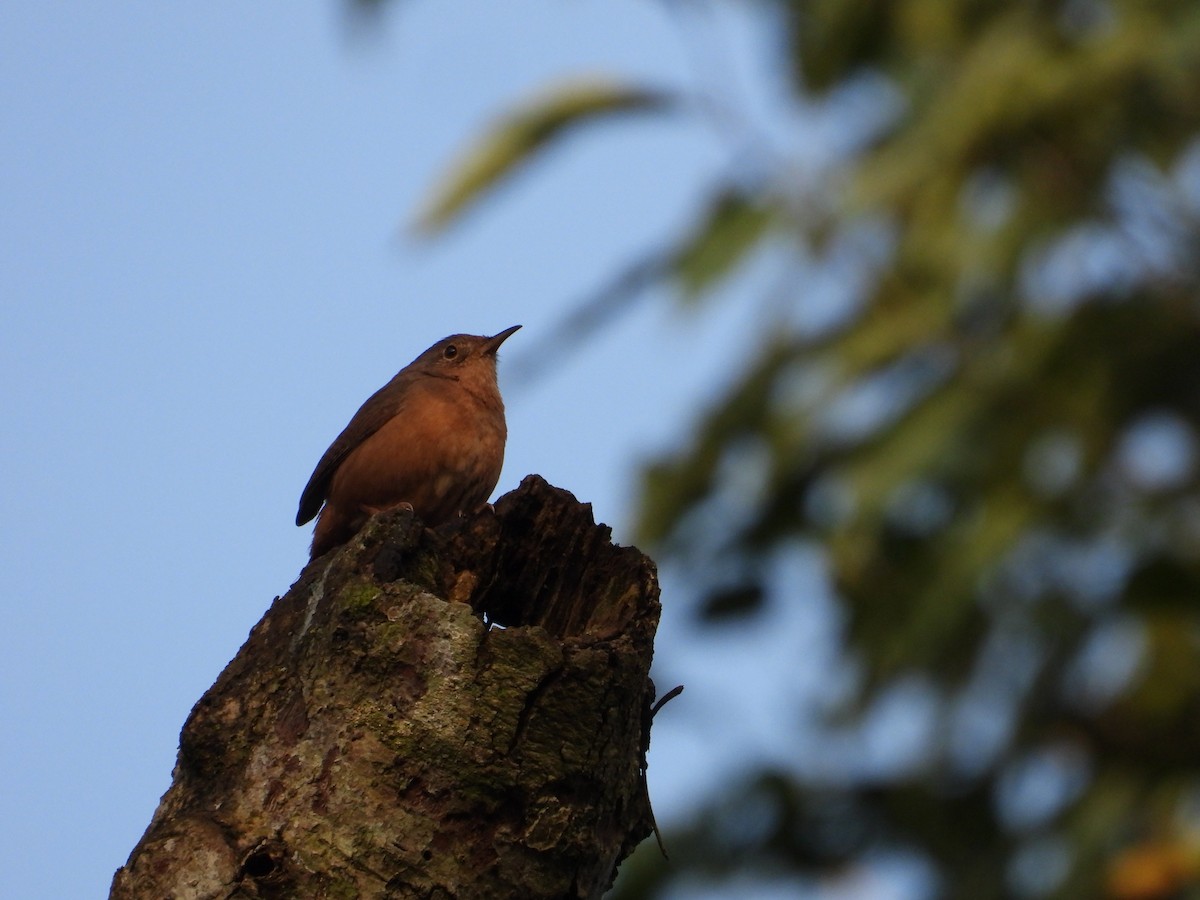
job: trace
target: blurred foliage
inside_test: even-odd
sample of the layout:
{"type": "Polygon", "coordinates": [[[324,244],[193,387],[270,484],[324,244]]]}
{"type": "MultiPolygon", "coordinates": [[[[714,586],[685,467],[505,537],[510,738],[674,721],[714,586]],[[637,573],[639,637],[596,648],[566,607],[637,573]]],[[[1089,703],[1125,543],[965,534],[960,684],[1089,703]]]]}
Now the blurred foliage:
{"type": "MultiPolygon", "coordinates": [[[[920,756],[873,769],[750,771],[667,839],[672,863],[639,853],[622,877],[620,898],[655,897],[684,882],[715,883],[747,871],[832,884],[884,857],[920,860],[932,874],[928,895],[982,900],[1013,896],[1134,900],[1200,896],[1200,119],[1200,4],[1184,0],[744,0],[777,17],[785,32],[782,60],[798,109],[834,108],[863,83],[887,84],[895,105],[855,147],[806,179],[785,153],[768,154],[776,170],[718,184],[694,228],[636,272],[675,285],[682,299],[709,293],[758,253],[791,259],[785,304],[773,297],[762,349],[703,413],[689,438],[645,473],[642,537],[696,584],[699,618],[716,626],[787,600],[771,562],[799,539],[820,539],[847,623],[844,656],[855,686],[822,727],[844,738],[905,685],[930,699],[920,756]],[[836,315],[811,324],[820,273],[849,284],[836,315]]],[[[646,107],[657,91],[627,90],[573,97],[568,92],[507,119],[453,175],[426,213],[426,224],[441,225],[554,134],[596,113],[646,107]]]]}
{"type": "Polygon", "coordinates": [[[535,154],[567,131],[604,116],[661,110],[671,105],[671,98],[663,93],[592,79],[556,85],[546,96],[537,98],[499,119],[462,159],[450,167],[442,183],[436,187],[418,218],[418,226],[427,233],[439,231],[533,158],[535,154]]]}

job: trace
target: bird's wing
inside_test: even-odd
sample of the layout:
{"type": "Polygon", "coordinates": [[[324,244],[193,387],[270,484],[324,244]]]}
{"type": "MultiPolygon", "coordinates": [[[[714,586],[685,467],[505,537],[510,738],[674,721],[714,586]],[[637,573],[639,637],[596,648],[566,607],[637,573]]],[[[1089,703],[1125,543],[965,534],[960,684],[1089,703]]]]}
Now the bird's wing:
{"type": "Polygon", "coordinates": [[[301,495],[296,520],[298,526],[310,521],[319,511],[326,498],[329,485],[339,466],[352,451],[401,411],[405,392],[401,384],[402,372],[374,394],[362,405],[345,428],[326,451],[318,463],[301,495]]]}

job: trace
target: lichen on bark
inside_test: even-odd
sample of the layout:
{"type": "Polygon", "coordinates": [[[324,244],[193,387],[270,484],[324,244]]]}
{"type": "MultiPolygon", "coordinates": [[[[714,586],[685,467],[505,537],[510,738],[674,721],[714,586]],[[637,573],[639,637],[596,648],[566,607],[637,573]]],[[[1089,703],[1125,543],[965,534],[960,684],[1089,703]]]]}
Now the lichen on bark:
{"type": "Polygon", "coordinates": [[[527,898],[601,897],[622,860],[652,829],[643,768],[653,687],[648,676],[659,609],[655,567],[635,549],[616,547],[585,505],[532,475],[490,509],[432,532],[406,511],[383,512],[346,546],[312,563],[289,592],[275,602],[184,725],[173,781],[142,840],[114,878],[111,898],[527,898]]]}

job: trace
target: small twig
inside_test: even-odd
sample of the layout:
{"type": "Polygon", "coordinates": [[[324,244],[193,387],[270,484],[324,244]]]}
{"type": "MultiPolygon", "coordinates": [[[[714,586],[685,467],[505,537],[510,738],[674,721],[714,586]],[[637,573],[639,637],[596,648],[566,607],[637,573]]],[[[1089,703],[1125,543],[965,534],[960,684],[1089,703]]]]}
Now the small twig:
{"type": "Polygon", "coordinates": [[[678,685],[669,691],[648,709],[648,715],[644,715],[643,722],[643,746],[641,751],[640,770],[641,785],[644,793],[652,830],[664,859],[670,859],[654,815],[652,803],[650,799],[647,778],[647,763],[646,754],[649,745],[651,724],[658,711],[670,700],[682,693],[684,686],[678,685]]]}
{"type": "Polygon", "coordinates": [[[659,710],[668,702],[682,693],[684,689],[684,685],[678,685],[669,691],[652,706],[651,711],[651,717],[656,716],[659,710]]]}
{"type": "Polygon", "coordinates": [[[647,777],[645,768],[641,773],[642,786],[646,796],[647,805],[653,833],[660,851],[665,860],[670,860],[658,826],[655,817],[652,804],[649,797],[647,777]]]}

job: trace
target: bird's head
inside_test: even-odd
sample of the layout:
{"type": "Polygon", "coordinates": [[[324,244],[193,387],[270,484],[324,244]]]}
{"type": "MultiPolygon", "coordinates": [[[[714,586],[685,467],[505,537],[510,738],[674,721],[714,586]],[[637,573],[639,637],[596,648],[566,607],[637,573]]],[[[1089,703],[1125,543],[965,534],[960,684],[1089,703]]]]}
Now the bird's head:
{"type": "Polygon", "coordinates": [[[489,373],[494,377],[498,349],[503,342],[522,326],[516,325],[491,336],[461,334],[451,335],[434,344],[415,361],[414,366],[424,373],[432,376],[461,380],[477,373],[489,373]]]}

